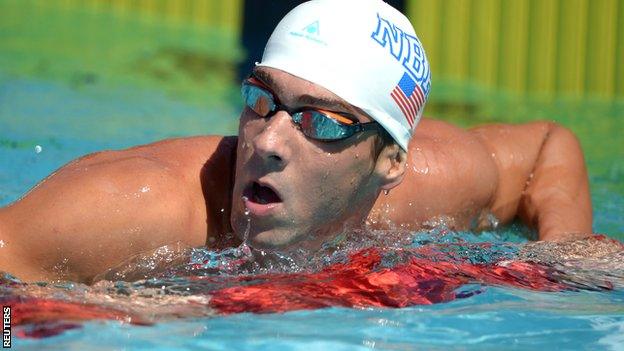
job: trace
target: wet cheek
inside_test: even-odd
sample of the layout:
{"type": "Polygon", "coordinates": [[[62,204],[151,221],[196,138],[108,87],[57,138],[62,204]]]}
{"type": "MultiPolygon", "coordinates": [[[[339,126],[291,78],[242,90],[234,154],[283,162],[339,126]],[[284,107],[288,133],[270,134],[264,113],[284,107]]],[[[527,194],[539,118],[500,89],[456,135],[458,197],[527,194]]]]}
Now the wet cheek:
{"type": "Polygon", "coordinates": [[[250,141],[250,136],[251,138],[253,128],[252,127],[251,123],[250,123],[243,118],[241,118],[241,121],[239,127],[239,131],[238,135],[239,141],[248,142],[250,141]]]}
{"type": "Polygon", "coordinates": [[[247,108],[245,108],[241,114],[239,122],[239,139],[242,135],[242,137],[251,138],[255,135],[261,130],[264,119],[260,118],[257,114],[247,108]]]}
{"type": "Polygon", "coordinates": [[[351,182],[354,177],[350,172],[345,172],[345,170],[335,166],[333,167],[326,166],[315,170],[309,170],[304,173],[309,175],[303,186],[307,188],[306,195],[306,203],[312,207],[308,211],[313,211],[317,214],[326,217],[333,216],[341,210],[350,197],[352,190],[351,182]]]}
{"type": "Polygon", "coordinates": [[[372,171],[374,166],[370,163],[370,159],[366,157],[362,157],[356,160],[350,159],[349,162],[349,166],[341,170],[341,172],[336,174],[337,176],[333,181],[335,184],[336,188],[335,192],[340,194],[340,201],[343,203],[349,203],[357,200],[357,194],[362,191],[361,187],[365,186],[366,180],[372,171]]]}
{"type": "Polygon", "coordinates": [[[294,216],[304,219],[318,218],[319,213],[323,208],[327,206],[326,199],[329,187],[327,181],[327,172],[322,168],[305,168],[298,171],[295,176],[290,177],[288,189],[291,196],[288,204],[292,211],[294,216]]]}
{"type": "Polygon", "coordinates": [[[345,155],[340,155],[324,152],[320,150],[311,150],[305,154],[293,164],[298,166],[297,175],[293,180],[297,185],[293,189],[301,190],[295,196],[298,200],[292,202],[294,211],[302,216],[319,220],[335,218],[341,214],[350,203],[357,199],[356,195],[366,174],[370,174],[372,167],[370,157],[364,150],[358,153],[353,150],[345,150],[345,155]]]}
{"type": "Polygon", "coordinates": [[[262,127],[261,122],[255,119],[250,120],[246,120],[243,118],[241,118],[241,122],[239,127],[238,140],[238,151],[237,155],[242,156],[246,159],[245,155],[249,155],[253,152],[252,147],[253,138],[260,133],[262,127]]]}

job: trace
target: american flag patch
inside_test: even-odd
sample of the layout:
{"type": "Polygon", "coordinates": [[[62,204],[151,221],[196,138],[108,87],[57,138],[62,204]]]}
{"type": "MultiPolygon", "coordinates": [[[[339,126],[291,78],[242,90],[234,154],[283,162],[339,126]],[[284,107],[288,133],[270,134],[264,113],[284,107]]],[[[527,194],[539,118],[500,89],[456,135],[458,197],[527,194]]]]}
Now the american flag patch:
{"type": "Polygon", "coordinates": [[[412,128],[419,112],[425,100],[422,90],[418,84],[405,72],[400,81],[391,93],[391,96],[397,104],[407,120],[410,128],[412,128]]]}

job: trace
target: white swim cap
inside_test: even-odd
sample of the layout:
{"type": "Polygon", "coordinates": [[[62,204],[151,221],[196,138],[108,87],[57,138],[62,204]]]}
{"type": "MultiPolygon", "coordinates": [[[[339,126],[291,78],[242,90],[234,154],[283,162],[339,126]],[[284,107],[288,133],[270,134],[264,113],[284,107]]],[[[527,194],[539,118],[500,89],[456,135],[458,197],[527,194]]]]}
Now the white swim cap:
{"type": "Polygon", "coordinates": [[[267,43],[260,66],[276,68],[321,86],[364,111],[382,125],[400,146],[406,151],[413,131],[421,117],[430,88],[430,68],[423,48],[409,20],[397,10],[380,0],[312,0],[298,6],[286,15],[277,26],[267,43]]]}

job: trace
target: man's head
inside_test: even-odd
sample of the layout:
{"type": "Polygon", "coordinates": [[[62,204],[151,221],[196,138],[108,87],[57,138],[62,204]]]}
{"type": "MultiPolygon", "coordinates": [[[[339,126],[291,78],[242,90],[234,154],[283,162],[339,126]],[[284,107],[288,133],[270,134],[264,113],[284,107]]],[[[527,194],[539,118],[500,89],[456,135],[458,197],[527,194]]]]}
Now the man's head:
{"type": "Polygon", "coordinates": [[[380,192],[400,184],[405,171],[406,149],[413,130],[421,115],[429,88],[429,71],[424,53],[409,21],[397,11],[378,0],[315,0],[303,4],[292,11],[280,22],[266,46],[263,60],[254,71],[254,76],[243,85],[243,94],[247,105],[241,115],[231,222],[234,230],[242,238],[247,232],[250,244],[261,247],[283,247],[296,243],[298,247],[315,248],[347,226],[360,224],[366,217],[380,192]]]}

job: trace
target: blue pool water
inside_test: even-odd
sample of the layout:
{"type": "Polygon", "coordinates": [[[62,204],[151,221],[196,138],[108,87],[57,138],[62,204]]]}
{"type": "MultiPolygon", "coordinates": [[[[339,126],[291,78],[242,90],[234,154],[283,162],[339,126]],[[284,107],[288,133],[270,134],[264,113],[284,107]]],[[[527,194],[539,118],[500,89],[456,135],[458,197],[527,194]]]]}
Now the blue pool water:
{"type": "Polygon", "coordinates": [[[340,308],[264,315],[243,314],[224,317],[162,323],[152,327],[136,327],[114,323],[87,323],[83,329],[69,331],[60,336],[36,341],[21,341],[15,344],[25,349],[42,347],[61,350],[80,349],[106,350],[113,349],[159,350],[182,349],[241,350],[278,350],[282,349],[303,350],[354,350],[383,349],[398,350],[431,349],[554,349],[621,350],[624,344],[624,322],[622,307],[624,296],[621,292],[602,296],[598,293],[555,293],[547,294],[497,288],[489,288],[486,293],[468,299],[458,300],[450,303],[399,309],[385,309],[357,310],[340,308]]]}
{"type": "MultiPolygon", "coordinates": [[[[562,292],[542,292],[472,283],[461,286],[456,290],[467,297],[444,303],[395,309],[387,308],[331,308],[308,311],[261,314],[242,313],[227,316],[179,317],[190,314],[181,307],[165,312],[166,304],[142,309],[145,316],[175,312],[178,318],[162,318],[153,326],[138,326],[114,322],[86,322],[81,328],[68,330],[58,335],[41,339],[19,339],[14,342],[19,349],[88,349],[159,350],[182,349],[238,350],[381,349],[397,350],[426,349],[556,349],[621,350],[624,344],[624,269],[621,254],[604,254],[593,259],[584,260],[590,267],[574,264],[574,259],[565,259],[555,254],[556,246],[547,246],[548,256],[539,250],[540,244],[533,244],[533,260],[547,262],[549,257],[558,259],[560,271],[567,272],[566,280],[584,288],[562,292]],[[607,280],[614,284],[615,290],[601,290],[596,283],[607,280]]],[[[511,230],[479,236],[468,233],[415,233],[412,247],[453,244],[454,254],[481,263],[516,257],[529,246],[511,230]],[[491,243],[488,248],[478,244],[484,241],[491,243]]],[[[126,294],[149,295],[147,287],[162,285],[172,295],[186,285],[195,291],[190,295],[201,296],[210,286],[178,276],[172,278],[115,284],[117,291],[124,290],[125,294],[119,295],[108,290],[94,299],[103,290],[97,283],[94,287],[60,284],[46,292],[48,296],[63,300],[79,300],[85,290],[91,295],[90,302],[100,300],[102,305],[111,304],[122,305],[126,294]]],[[[213,257],[206,265],[213,267],[219,260],[219,256],[201,249],[195,253],[213,257]]],[[[592,252],[589,244],[581,252],[592,252]]],[[[30,295],[38,288],[31,285],[30,295]]],[[[195,271],[199,276],[207,272],[195,271]]]]}

